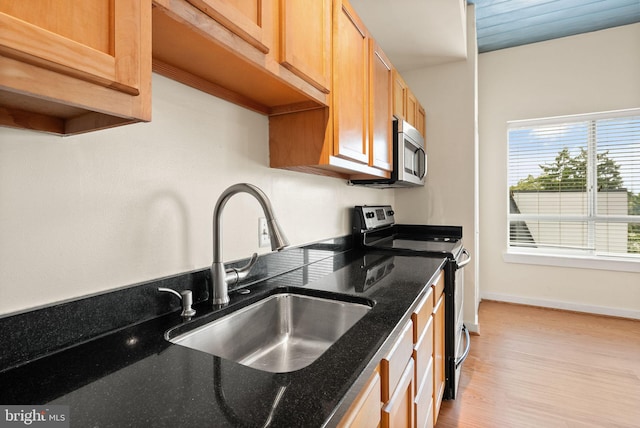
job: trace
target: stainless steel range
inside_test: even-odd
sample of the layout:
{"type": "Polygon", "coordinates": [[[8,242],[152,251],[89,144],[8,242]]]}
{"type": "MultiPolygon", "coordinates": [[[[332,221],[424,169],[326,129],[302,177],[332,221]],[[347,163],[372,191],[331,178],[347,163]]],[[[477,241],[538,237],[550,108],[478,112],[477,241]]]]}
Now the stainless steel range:
{"type": "Polygon", "coordinates": [[[405,225],[395,223],[394,212],[390,205],[384,206],[355,206],[353,214],[353,232],[356,242],[365,249],[375,249],[391,251],[399,254],[423,257],[446,257],[445,272],[445,352],[446,362],[445,366],[446,386],[444,398],[455,400],[460,378],[461,366],[468,354],[470,346],[469,332],[463,322],[464,278],[464,266],[470,262],[471,258],[467,250],[463,247],[461,226],[405,225]]]}

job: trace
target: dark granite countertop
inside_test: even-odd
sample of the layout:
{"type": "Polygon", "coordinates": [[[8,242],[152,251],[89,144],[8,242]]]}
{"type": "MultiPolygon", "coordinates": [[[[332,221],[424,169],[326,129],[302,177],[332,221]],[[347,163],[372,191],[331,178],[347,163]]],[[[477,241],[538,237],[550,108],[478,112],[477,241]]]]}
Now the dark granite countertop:
{"type": "Polygon", "coordinates": [[[438,273],[446,259],[401,256],[381,251],[364,252],[353,249],[345,252],[337,252],[298,268],[250,286],[250,294],[232,293],[230,305],[222,311],[212,311],[204,301],[196,305],[197,315],[190,323],[202,324],[282,289],[311,293],[335,293],[375,300],[375,306],[315,362],[300,370],[288,373],[270,373],[257,370],[205,353],[167,342],[163,337],[166,331],[182,323],[178,311],[132,325],[0,372],[0,404],[58,404],[70,406],[71,427],[262,427],[308,427],[335,426],[394,339],[421,295],[438,273]]]}

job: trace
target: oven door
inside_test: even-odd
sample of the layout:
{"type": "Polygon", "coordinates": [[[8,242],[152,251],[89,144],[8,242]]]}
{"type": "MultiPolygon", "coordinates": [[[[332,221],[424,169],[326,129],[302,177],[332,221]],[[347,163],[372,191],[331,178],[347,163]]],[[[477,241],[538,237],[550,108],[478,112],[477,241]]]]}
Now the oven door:
{"type": "Polygon", "coordinates": [[[419,185],[424,185],[424,181],[427,171],[427,156],[424,147],[424,139],[417,129],[412,126],[405,121],[398,122],[398,128],[394,145],[396,149],[396,158],[397,162],[394,171],[397,175],[397,181],[419,185]]]}
{"type": "Polygon", "coordinates": [[[461,365],[468,356],[470,348],[470,340],[469,333],[463,321],[464,303],[464,267],[471,261],[471,257],[466,249],[463,249],[457,260],[451,262],[453,281],[451,293],[452,300],[449,307],[452,311],[449,319],[451,336],[449,336],[452,346],[449,347],[447,375],[447,383],[446,398],[451,399],[455,399],[458,393],[461,370],[461,365]]]}

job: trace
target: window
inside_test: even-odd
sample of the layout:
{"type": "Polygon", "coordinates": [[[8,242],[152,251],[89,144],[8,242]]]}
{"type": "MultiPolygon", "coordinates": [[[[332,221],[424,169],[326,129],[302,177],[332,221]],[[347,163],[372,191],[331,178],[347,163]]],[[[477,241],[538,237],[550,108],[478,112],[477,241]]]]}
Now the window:
{"type": "Polygon", "coordinates": [[[640,261],[640,109],[550,119],[509,122],[508,127],[508,150],[509,252],[547,255],[594,256],[600,258],[621,257],[640,261]]]}

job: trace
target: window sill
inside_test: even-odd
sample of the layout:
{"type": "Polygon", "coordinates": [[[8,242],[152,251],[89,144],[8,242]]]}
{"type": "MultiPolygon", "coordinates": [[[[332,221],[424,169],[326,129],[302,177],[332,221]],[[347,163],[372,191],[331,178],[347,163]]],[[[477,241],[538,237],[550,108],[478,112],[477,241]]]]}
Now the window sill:
{"type": "Polygon", "coordinates": [[[609,257],[581,256],[570,255],[534,254],[528,252],[506,251],[503,255],[504,262],[509,263],[529,264],[547,266],[567,267],[574,268],[604,270],[626,272],[640,272],[640,259],[636,260],[632,260],[609,257]]]}

